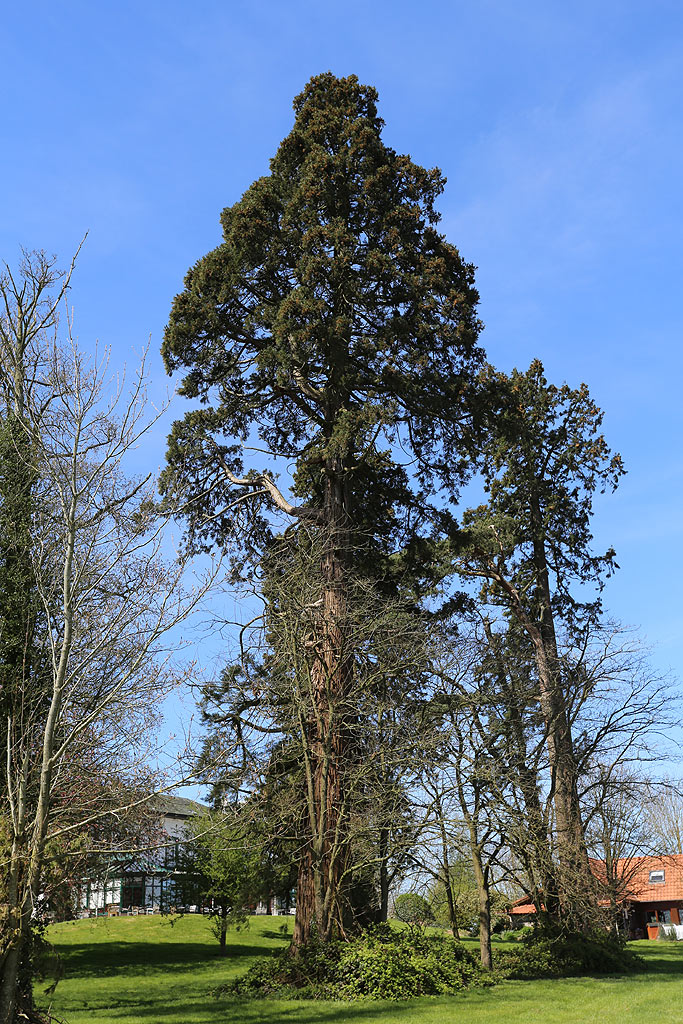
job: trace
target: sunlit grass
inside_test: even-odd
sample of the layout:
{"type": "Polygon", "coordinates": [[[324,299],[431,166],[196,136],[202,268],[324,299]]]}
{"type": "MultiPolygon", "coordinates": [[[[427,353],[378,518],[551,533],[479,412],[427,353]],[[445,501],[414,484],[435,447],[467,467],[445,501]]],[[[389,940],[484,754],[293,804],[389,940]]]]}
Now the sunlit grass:
{"type": "MultiPolygon", "coordinates": [[[[683,944],[646,942],[635,944],[647,960],[646,972],[626,977],[507,982],[491,989],[478,989],[451,997],[427,998],[392,1004],[368,1001],[353,1004],[270,1000],[249,1001],[213,996],[211,992],[246,969],[258,957],[281,947],[289,940],[280,931],[285,926],[291,935],[292,918],[252,917],[248,930],[229,936],[229,957],[219,958],[218,945],[206,920],[198,915],[177,919],[160,917],[97,919],[54,925],[48,934],[61,958],[64,974],[52,998],[54,1011],[71,1024],[262,1024],[423,1024],[604,1024],[628,1024],[648,1019],[661,1024],[683,1023],[683,944]]],[[[43,994],[48,981],[38,984],[37,993],[44,1007],[51,1000],[43,994]]]]}

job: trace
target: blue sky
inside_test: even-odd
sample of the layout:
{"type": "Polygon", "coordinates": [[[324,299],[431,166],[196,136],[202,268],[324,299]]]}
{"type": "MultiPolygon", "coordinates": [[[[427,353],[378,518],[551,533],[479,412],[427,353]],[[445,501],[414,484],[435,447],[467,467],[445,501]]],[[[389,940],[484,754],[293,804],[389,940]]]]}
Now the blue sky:
{"type": "MultiPolygon", "coordinates": [[[[606,604],[619,620],[638,625],[655,648],[655,666],[682,674],[680,593],[683,477],[681,402],[683,140],[680,109],[683,80],[683,9],[678,2],[474,2],[308,2],[160,2],[100,4],[35,0],[28,8],[5,4],[0,32],[0,76],[3,88],[0,257],[15,263],[21,245],[57,253],[66,260],[89,231],[71,292],[81,344],[111,344],[114,364],[132,361],[151,335],[153,392],[159,396],[167,385],[157,352],[170,305],[189,265],[220,241],[218,215],[260,174],[292,123],[291,100],[311,75],[329,69],[340,75],[352,73],[378,88],[386,142],[426,166],[440,165],[449,180],[440,205],[443,231],[478,268],[485,345],[492,361],[505,370],[540,356],[552,381],[586,382],[605,413],[605,432],[630,471],[616,496],[601,500],[595,526],[599,546],[615,545],[622,569],[606,592],[606,604]]],[[[166,426],[161,426],[144,455],[162,463],[166,426]]]]}

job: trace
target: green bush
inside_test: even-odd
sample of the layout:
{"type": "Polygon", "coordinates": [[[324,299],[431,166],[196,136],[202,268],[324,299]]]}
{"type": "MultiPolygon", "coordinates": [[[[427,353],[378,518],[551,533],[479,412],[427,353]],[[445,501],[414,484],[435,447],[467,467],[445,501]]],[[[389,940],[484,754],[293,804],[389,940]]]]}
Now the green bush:
{"type": "Polygon", "coordinates": [[[483,973],[477,959],[458,942],[450,937],[417,935],[409,932],[396,932],[388,927],[373,929],[360,940],[350,943],[343,949],[339,965],[339,996],[352,999],[364,996],[379,999],[402,999],[422,995],[435,995],[452,993],[482,982],[483,973]]]}
{"type": "Polygon", "coordinates": [[[352,942],[310,943],[294,956],[287,950],[255,965],[229,987],[229,991],[243,996],[356,1000],[360,998],[381,999],[407,999],[415,996],[448,994],[473,986],[491,983],[480,967],[478,960],[457,941],[449,937],[422,935],[413,931],[397,931],[386,925],[379,925],[352,942]]]}
{"type": "Polygon", "coordinates": [[[400,895],[394,900],[394,917],[401,922],[422,928],[427,923],[434,920],[434,914],[428,901],[419,894],[410,892],[400,895]]]}
{"type": "Polygon", "coordinates": [[[621,974],[639,969],[643,964],[642,959],[626,947],[624,942],[606,933],[545,935],[540,932],[533,932],[523,938],[514,950],[499,952],[496,957],[496,973],[502,977],[527,980],[544,977],[564,977],[597,974],[621,974]]]}
{"type": "Polygon", "coordinates": [[[525,933],[524,929],[506,929],[501,931],[499,937],[502,942],[513,942],[521,941],[525,933]]]}

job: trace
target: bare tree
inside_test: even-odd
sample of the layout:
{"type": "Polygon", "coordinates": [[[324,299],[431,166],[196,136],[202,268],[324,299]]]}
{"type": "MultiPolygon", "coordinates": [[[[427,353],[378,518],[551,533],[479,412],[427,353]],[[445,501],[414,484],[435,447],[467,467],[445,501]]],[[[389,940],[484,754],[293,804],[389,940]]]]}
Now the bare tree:
{"type": "Polygon", "coordinates": [[[495,635],[488,621],[444,625],[438,659],[434,667],[434,740],[438,751],[421,782],[429,798],[429,821],[438,838],[438,858],[453,920],[457,898],[450,879],[451,848],[470,859],[473,883],[476,888],[481,960],[486,969],[492,966],[491,935],[491,899],[495,875],[502,876],[500,852],[514,846],[516,833],[525,833],[526,879],[539,878],[544,849],[548,848],[547,826],[539,793],[539,754],[546,749],[543,740],[531,742],[532,732],[524,721],[529,700],[529,685],[520,684],[519,673],[501,661],[495,635]],[[543,841],[540,850],[530,834],[534,825],[543,841]]]}
{"type": "MultiPolygon", "coordinates": [[[[56,279],[51,263],[41,255],[26,259],[20,284],[9,272],[0,284],[5,306],[3,366],[14,455],[30,481],[25,497],[30,528],[13,563],[31,600],[24,609],[23,650],[3,667],[12,675],[10,693],[3,693],[3,800],[7,809],[9,844],[4,866],[5,907],[0,964],[0,1020],[11,1023],[19,1011],[18,971],[40,895],[47,848],[122,809],[117,803],[63,801],[62,795],[81,767],[92,770],[93,757],[132,776],[149,762],[149,717],[178,676],[163,647],[170,630],[190,613],[208,585],[206,578],[190,591],[183,584],[186,564],[162,559],[162,521],[156,516],[152,477],[130,480],[125,475],[125,459],[156,420],[146,413],[144,363],[129,389],[111,382],[106,359],[92,364],[73,344],[67,315],[67,343],[57,343],[56,303],[48,294],[56,279]]],[[[146,800],[150,793],[131,798],[129,789],[124,804],[146,800]]],[[[63,295],[69,276],[61,281],[56,295],[63,295]]]]}
{"type": "Polygon", "coordinates": [[[420,810],[422,819],[421,842],[412,854],[411,863],[421,879],[428,879],[430,886],[442,889],[445,898],[449,925],[454,938],[459,938],[461,922],[460,889],[459,881],[454,872],[455,864],[466,855],[466,841],[461,812],[448,781],[437,765],[429,763],[421,773],[420,786],[423,796],[421,802],[419,792],[412,796],[420,810]]]}
{"type": "Polygon", "coordinates": [[[666,778],[648,786],[646,795],[648,808],[647,819],[653,853],[683,855],[683,787],[680,781],[666,778]]]}
{"type": "Polygon", "coordinates": [[[613,907],[612,920],[617,923],[637,853],[652,850],[645,841],[642,796],[649,784],[644,770],[661,760],[667,749],[661,739],[679,716],[671,684],[651,672],[638,637],[612,623],[596,623],[578,639],[570,633],[558,634],[558,660],[562,674],[566,716],[574,738],[574,755],[578,771],[577,788],[591,861],[591,888],[586,892],[584,880],[565,871],[560,884],[559,838],[553,809],[557,776],[547,748],[547,728],[542,710],[535,658],[524,632],[513,622],[490,618],[481,610],[466,623],[443,629],[439,659],[434,667],[435,687],[432,701],[440,753],[425,785],[431,801],[431,817],[441,834],[441,847],[447,850],[446,835],[456,821],[469,835],[473,867],[480,894],[482,960],[489,962],[486,938],[491,911],[487,908],[487,873],[506,880],[533,902],[540,920],[555,927],[562,922],[560,899],[570,900],[582,922],[602,927],[608,902],[613,907]]]}

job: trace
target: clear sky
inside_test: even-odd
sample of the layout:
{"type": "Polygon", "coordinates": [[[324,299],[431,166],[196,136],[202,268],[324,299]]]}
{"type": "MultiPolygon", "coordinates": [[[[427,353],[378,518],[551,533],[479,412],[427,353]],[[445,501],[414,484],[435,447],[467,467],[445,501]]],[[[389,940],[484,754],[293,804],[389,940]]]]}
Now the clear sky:
{"type": "MultiPolygon", "coordinates": [[[[449,180],[440,205],[445,235],[477,266],[485,346],[493,363],[506,370],[540,356],[552,381],[586,382],[605,413],[605,432],[630,471],[616,496],[602,500],[595,526],[599,546],[615,545],[621,570],[607,589],[606,604],[618,619],[641,627],[655,649],[656,666],[683,674],[681,590],[683,466],[681,446],[683,135],[683,6],[673,0],[579,0],[571,5],[550,0],[410,0],[345,1],[125,0],[107,4],[34,0],[29,5],[5,4],[0,29],[0,76],[4,98],[2,118],[0,257],[15,263],[21,246],[45,249],[67,259],[88,230],[72,293],[81,344],[110,344],[115,364],[131,361],[151,335],[153,390],[159,395],[166,385],[158,350],[170,304],[189,265],[220,241],[219,215],[262,173],[292,122],[291,100],[312,75],[328,69],[378,87],[386,142],[426,166],[439,165],[449,180]]],[[[162,462],[166,426],[159,429],[144,456],[162,462]]]]}

